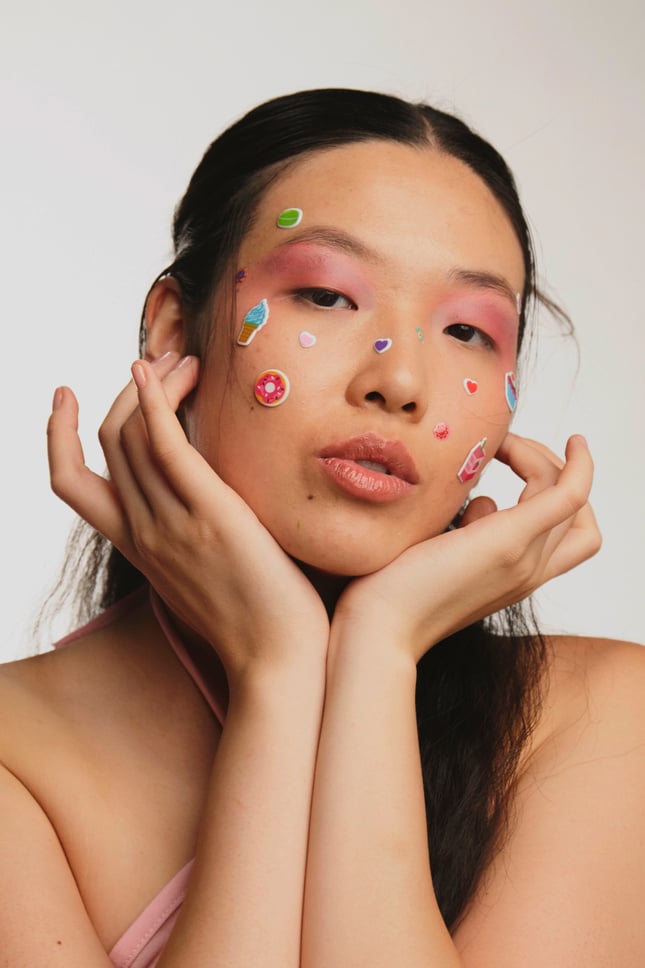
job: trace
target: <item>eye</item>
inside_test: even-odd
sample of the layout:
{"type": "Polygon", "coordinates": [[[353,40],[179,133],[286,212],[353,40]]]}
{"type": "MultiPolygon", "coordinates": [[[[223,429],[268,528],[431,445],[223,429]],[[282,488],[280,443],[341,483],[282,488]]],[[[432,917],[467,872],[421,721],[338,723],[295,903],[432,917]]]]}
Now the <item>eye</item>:
{"type": "Polygon", "coordinates": [[[447,326],[444,332],[461,342],[483,345],[488,348],[492,348],[494,344],[491,338],[481,330],[471,325],[458,323],[447,326]]]}
{"type": "Polygon", "coordinates": [[[297,290],[295,294],[300,298],[322,309],[357,309],[356,304],[343,294],[333,290],[324,288],[305,288],[297,290]]]}

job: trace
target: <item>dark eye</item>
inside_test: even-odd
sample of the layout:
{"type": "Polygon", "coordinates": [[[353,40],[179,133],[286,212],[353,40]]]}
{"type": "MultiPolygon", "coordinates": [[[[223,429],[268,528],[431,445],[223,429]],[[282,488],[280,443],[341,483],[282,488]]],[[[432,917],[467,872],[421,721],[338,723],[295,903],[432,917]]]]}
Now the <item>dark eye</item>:
{"type": "Polygon", "coordinates": [[[355,305],[349,298],[338,292],[333,290],[322,288],[307,288],[297,290],[297,295],[303,299],[319,308],[328,309],[356,309],[355,305]]]}
{"type": "Polygon", "coordinates": [[[458,323],[447,326],[444,332],[461,342],[479,344],[489,347],[493,347],[493,342],[484,332],[473,326],[466,324],[458,323]]]}

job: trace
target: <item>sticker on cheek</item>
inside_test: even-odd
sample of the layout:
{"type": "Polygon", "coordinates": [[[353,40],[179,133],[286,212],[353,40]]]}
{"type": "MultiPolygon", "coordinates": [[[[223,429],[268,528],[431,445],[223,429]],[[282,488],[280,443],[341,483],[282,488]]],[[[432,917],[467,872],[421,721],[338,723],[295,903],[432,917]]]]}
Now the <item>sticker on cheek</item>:
{"type": "Polygon", "coordinates": [[[256,335],[267,323],[269,316],[269,308],[267,300],[264,299],[249,310],[244,318],[240,332],[237,338],[238,345],[246,346],[251,342],[256,335]]]}
{"type": "Polygon", "coordinates": [[[300,346],[304,348],[308,348],[312,347],[316,344],[317,340],[315,335],[307,331],[303,331],[299,333],[298,339],[300,346]]]}
{"type": "Polygon", "coordinates": [[[290,389],[290,384],[287,376],[281,371],[274,369],[263,371],[259,376],[256,381],[254,389],[255,396],[259,403],[267,407],[276,407],[283,403],[288,397],[290,389]]]}
{"type": "Polygon", "coordinates": [[[518,315],[521,315],[522,303],[522,298],[520,293],[518,292],[517,291],[515,295],[516,299],[516,307],[518,315]]]}
{"type": "Polygon", "coordinates": [[[248,270],[244,267],[239,269],[235,276],[235,280],[237,284],[241,284],[246,279],[248,274],[248,270]]]}
{"type": "Polygon", "coordinates": [[[471,481],[478,473],[485,458],[485,448],[487,441],[486,436],[471,449],[457,474],[458,479],[463,483],[471,481]]]}
{"type": "Polygon", "coordinates": [[[277,226],[284,229],[294,228],[299,225],[303,217],[303,210],[294,207],[283,210],[278,216],[276,222],[277,226]]]}
{"type": "Polygon", "coordinates": [[[478,382],[471,378],[465,378],[463,382],[464,389],[468,395],[472,395],[476,393],[478,389],[478,382]]]}
{"type": "Polygon", "coordinates": [[[512,371],[505,374],[505,395],[507,406],[512,413],[516,410],[517,404],[517,390],[515,380],[515,375],[512,371]]]}
{"type": "Polygon", "coordinates": [[[380,354],[384,353],[390,349],[392,345],[392,339],[388,338],[382,338],[376,340],[373,345],[376,352],[380,354]]]}
{"type": "Polygon", "coordinates": [[[433,429],[433,434],[436,438],[440,440],[446,440],[450,433],[450,429],[448,425],[443,422],[439,422],[433,429]]]}
{"type": "Polygon", "coordinates": [[[423,331],[420,327],[416,327],[416,333],[418,338],[420,342],[424,342],[424,335],[423,331]]]}

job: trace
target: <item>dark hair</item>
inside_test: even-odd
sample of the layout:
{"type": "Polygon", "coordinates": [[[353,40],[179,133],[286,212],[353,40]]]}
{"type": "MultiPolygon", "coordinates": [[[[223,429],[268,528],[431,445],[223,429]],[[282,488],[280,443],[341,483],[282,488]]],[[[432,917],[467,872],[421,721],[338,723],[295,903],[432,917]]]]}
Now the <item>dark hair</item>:
{"type": "MultiPolygon", "coordinates": [[[[186,351],[201,354],[209,339],[213,297],[228,285],[232,293],[237,252],[267,186],[301,155],[361,141],[383,140],[440,151],[463,161],[485,182],[506,213],[514,229],[523,254],[526,279],[521,304],[520,342],[524,335],[526,319],[536,299],[553,305],[537,291],[531,238],[511,172],[498,152],[458,118],[424,104],[412,104],[392,96],[356,90],[322,89],[281,97],[260,105],[230,127],[207,149],[175,213],[173,227],[175,258],[156,278],[171,274],[179,283],[189,331],[186,351]]],[[[539,712],[542,676],[546,664],[545,645],[520,607],[512,608],[493,620],[471,626],[431,649],[418,666],[417,710],[433,878],[439,904],[448,927],[454,927],[465,910],[508,825],[507,809],[518,761],[539,712]]],[[[94,534],[67,564],[71,573],[84,575],[76,589],[79,621],[116,602],[144,581],[144,577],[101,537],[94,534]]]]}

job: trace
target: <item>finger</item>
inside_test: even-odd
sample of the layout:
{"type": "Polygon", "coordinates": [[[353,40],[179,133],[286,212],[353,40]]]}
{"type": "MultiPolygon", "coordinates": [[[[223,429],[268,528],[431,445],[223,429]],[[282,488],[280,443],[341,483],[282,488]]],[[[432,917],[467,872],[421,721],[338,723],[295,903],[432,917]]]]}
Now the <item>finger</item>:
{"type": "Polygon", "coordinates": [[[72,391],[65,386],[56,391],[54,398],[54,408],[47,425],[47,444],[51,486],[54,493],[97,530],[126,554],[132,550],[123,518],[123,510],[111,483],[89,469],[85,464],[83,449],[78,433],[78,403],[72,391]]]}
{"type": "Polygon", "coordinates": [[[136,361],[132,368],[134,382],[138,389],[141,405],[127,421],[121,432],[121,440],[132,473],[136,479],[150,507],[155,514],[176,513],[179,496],[164,471],[165,458],[160,443],[159,423],[170,424],[175,431],[179,427],[174,446],[183,446],[184,453],[191,449],[175,413],[181,401],[196,385],[199,370],[197,358],[187,356],[160,381],[145,361],[136,361]],[[154,380],[155,384],[152,391],[147,390],[147,383],[154,380]]]}
{"type": "MultiPolygon", "coordinates": [[[[150,443],[151,454],[174,491],[189,508],[197,509],[201,503],[200,494],[211,493],[219,478],[196,450],[189,443],[178,419],[167,398],[164,385],[142,360],[134,364],[133,371],[138,386],[140,406],[150,443]]],[[[189,372],[184,379],[197,381],[197,360],[191,356],[184,365],[189,372]]]]}
{"type": "MultiPolygon", "coordinates": [[[[542,533],[546,534],[566,522],[570,527],[575,517],[587,504],[593,477],[593,463],[584,438],[575,436],[568,441],[566,449],[566,462],[553,484],[543,487],[525,499],[523,503],[500,514],[509,529],[519,528],[517,536],[526,542],[542,533]]],[[[543,467],[541,472],[534,466],[531,472],[535,474],[534,482],[548,478],[549,472],[543,467]]],[[[525,466],[521,474],[516,462],[513,468],[522,476],[526,471],[525,466]]]]}
{"type": "MultiPolygon", "coordinates": [[[[122,433],[124,425],[136,415],[138,408],[138,395],[134,382],[130,381],[116,398],[99,430],[99,439],[105,456],[109,474],[121,498],[121,502],[129,520],[141,519],[150,512],[145,496],[133,472],[127,455],[122,445],[122,433]]],[[[174,352],[168,352],[149,365],[156,372],[164,377],[175,365],[180,356],[174,352]]],[[[146,448],[145,430],[141,430],[139,449],[146,448]]]]}
{"type": "Polygon", "coordinates": [[[474,522],[490,515],[497,511],[497,505],[490,497],[484,496],[479,496],[470,501],[461,515],[457,523],[457,527],[465,527],[474,522]]]}
{"type": "Polygon", "coordinates": [[[556,483],[563,465],[547,448],[538,448],[534,442],[509,432],[496,453],[496,459],[505,464],[527,484],[520,494],[520,502],[528,499],[541,490],[556,483]]]}

